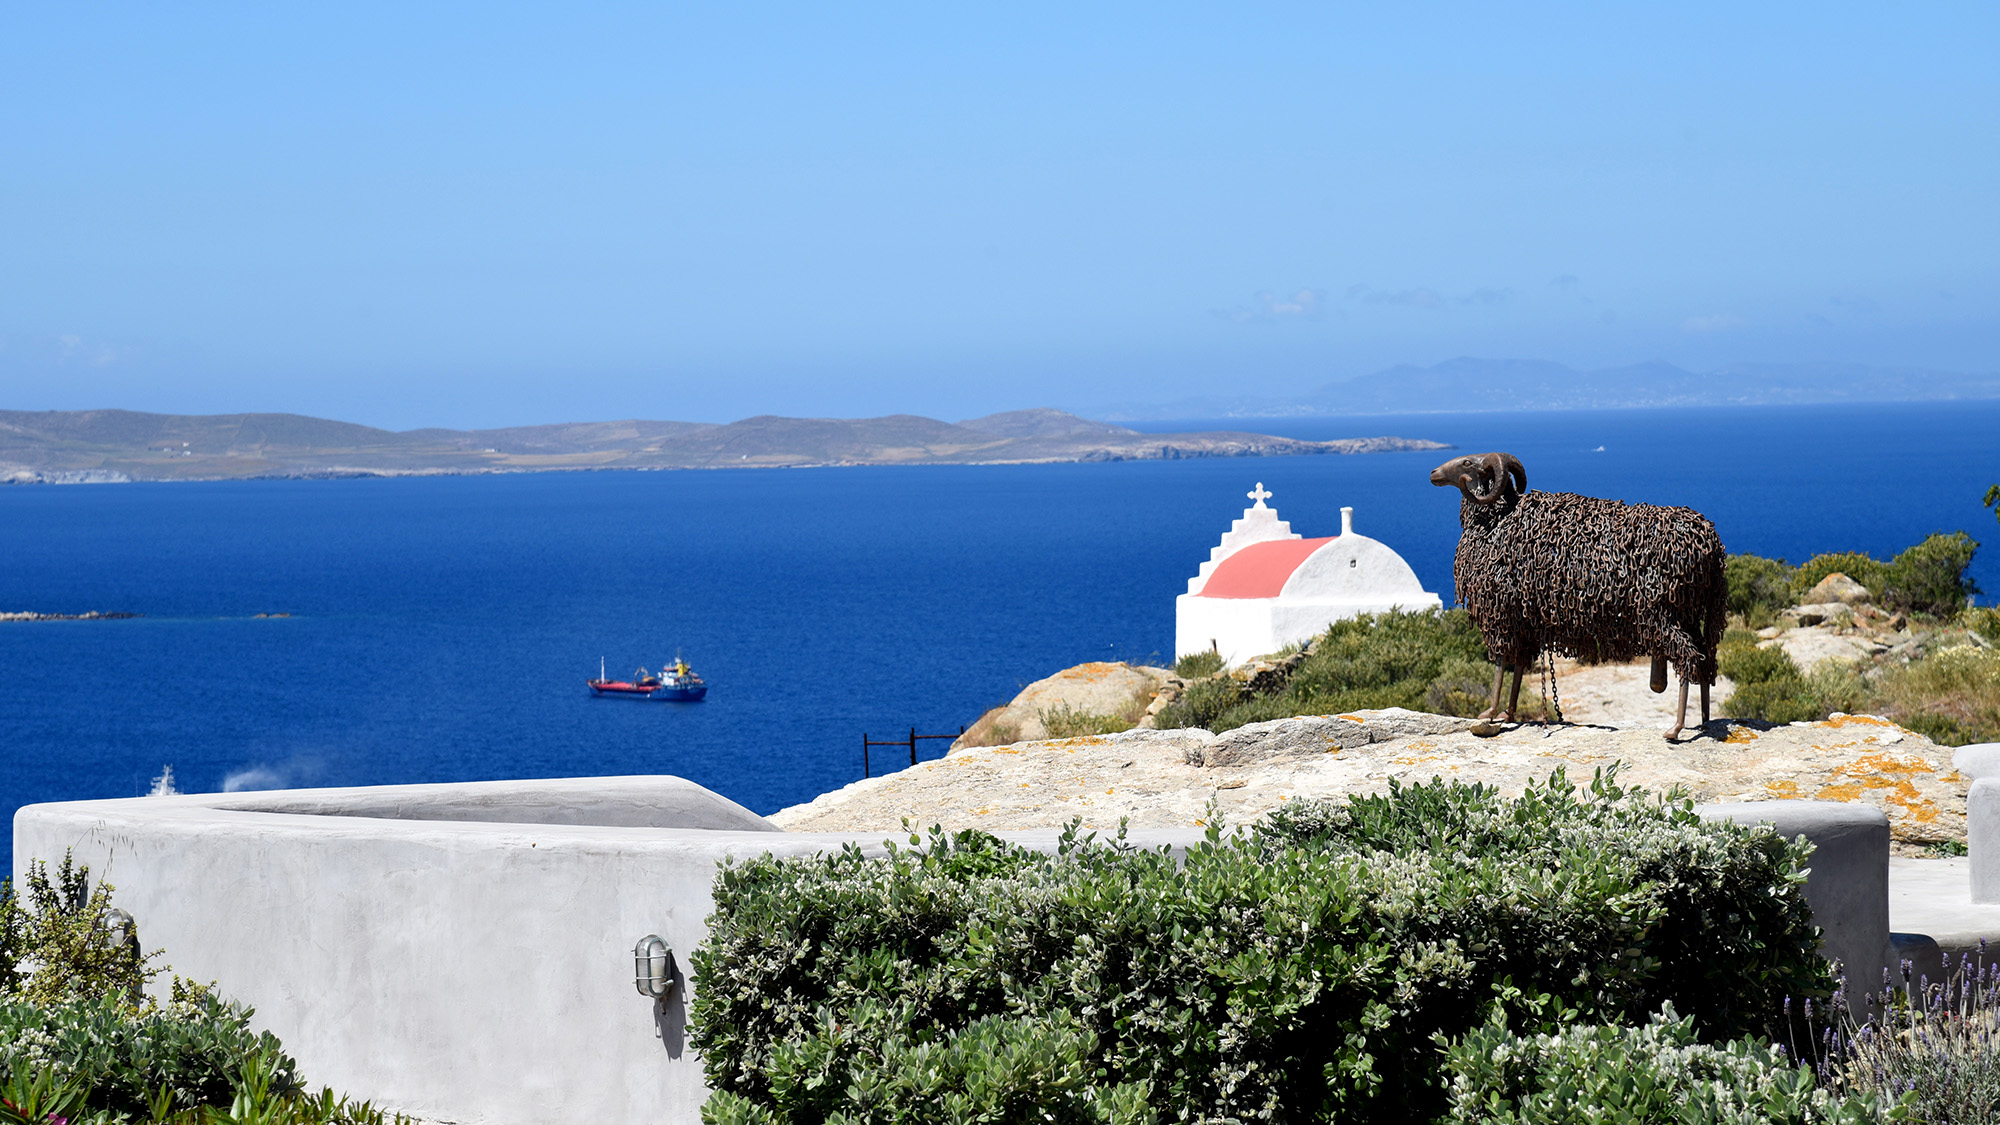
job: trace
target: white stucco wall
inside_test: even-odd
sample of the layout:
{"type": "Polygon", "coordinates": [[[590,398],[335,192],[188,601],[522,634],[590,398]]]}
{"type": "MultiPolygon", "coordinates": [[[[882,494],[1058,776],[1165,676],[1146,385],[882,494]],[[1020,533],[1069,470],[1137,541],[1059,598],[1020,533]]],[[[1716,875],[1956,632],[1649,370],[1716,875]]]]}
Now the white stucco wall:
{"type": "MultiPolygon", "coordinates": [[[[27,806],[14,821],[15,878],[35,859],[55,862],[70,848],[135,919],[144,950],[164,950],[173,969],[256,1008],[256,1026],[277,1033],[311,1082],[430,1120],[500,1125],[576,1122],[693,1124],[706,1094],[699,1060],[685,1042],[686,986],[655,1002],[633,989],[631,947],[647,933],[662,935],[685,973],[712,907],[709,884],[724,857],[832,851],[851,839],[878,849],[882,836],[780,833],[741,807],[678,778],[642,777],[146,798],[27,806]],[[665,827],[678,821],[737,827],[665,827]]],[[[1147,845],[1193,842],[1201,831],[1132,833],[1147,845]]],[[[1056,832],[1005,834],[1029,846],[1053,847],[1056,832]]]]}
{"type": "Polygon", "coordinates": [[[1282,646],[1282,642],[1274,643],[1272,616],[1273,599],[1221,599],[1183,593],[1176,598],[1176,658],[1209,650],[1213,644],[1227,664],[1234,665],[1255,656],[1275,651],[1282,646]]]}

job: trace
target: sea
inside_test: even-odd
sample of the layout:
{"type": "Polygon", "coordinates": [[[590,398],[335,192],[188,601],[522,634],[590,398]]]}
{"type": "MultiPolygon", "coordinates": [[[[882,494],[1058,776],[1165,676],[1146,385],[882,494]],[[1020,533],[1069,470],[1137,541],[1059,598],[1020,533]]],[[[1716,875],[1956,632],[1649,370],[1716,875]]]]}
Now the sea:
{"type": "MultiPolygon", "coordinates": [[[[1337,534],[1341,506],[1354,507],[1356,530],[1392,546],[1450,604],[1458,495],[1426,480],[1445,452],[1070,464],[631,472],[0,487],[0,611],[140,613],[132,619],[0,623],[0,805],[144,795],[167,767],[183,792],[595,775],[678,774],[766,814],[861,778],[865,740],[956,732],[1036,678],[1090,660],[1171,663],[1175,598],[1261,482],[1280,516],[1305,536],[1337,534]],[[706,702],[679,704],[591,698],[586,679],[659,667],[684,655],[713,685],[706,702]]],[[[2000,528],[1981,497],[2000,477],[2000,401],[1234,420],[1149,424],[1149,430],[1241,429],[1306,438],[1397,435],[1519,455],[1532,487],[1694,507],[1712,518],[1729,549],[1799,560],[1850,548],[1885,558],[1932,532],[1962,529],[1987,542],[1971,571],[1990,599],[2000,592],[2000,528]]],[[[909,763],[904,748],[870,750],[874,772],[909,763]]],[[[947,740],[919,742],[923,759],[943,754],[947,740]]]]}

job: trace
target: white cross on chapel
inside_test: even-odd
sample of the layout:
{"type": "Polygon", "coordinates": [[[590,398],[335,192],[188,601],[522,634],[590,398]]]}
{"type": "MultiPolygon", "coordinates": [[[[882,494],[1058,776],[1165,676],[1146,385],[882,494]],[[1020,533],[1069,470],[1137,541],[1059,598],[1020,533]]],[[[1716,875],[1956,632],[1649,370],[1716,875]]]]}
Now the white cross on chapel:
{"type": "Polygon", "coordinates": [[[1275,494],[1266,490],[1260,480],[1254,490],[1245,495],[1253,499],[1255,508],[1265,508],[1265,500],[1275,494]]]}

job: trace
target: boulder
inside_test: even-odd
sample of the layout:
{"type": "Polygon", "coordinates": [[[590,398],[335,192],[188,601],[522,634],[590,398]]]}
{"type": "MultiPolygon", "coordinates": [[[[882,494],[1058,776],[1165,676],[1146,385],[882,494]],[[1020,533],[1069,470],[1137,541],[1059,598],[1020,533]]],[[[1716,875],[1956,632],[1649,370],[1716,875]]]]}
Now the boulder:
{"type": "Polygon", "coordinates": [[[1800,626],[1807,627],[1822,625],[1834,625],[1851,622],[1853,618],[1853,610],[1849,605],[1834,600],[1834,602],[1817,602],[1802,604],[1793,608],[1791,612],[1800,626]]]}
{"type": "Polygon", "coordinates": [[[1834,572],[1819,582],[1802,600],[1802,604],[1821,604],[1837,602],[1848,605],[1868,604],[1872,599],[1866,588],[1843,573],[1834,572]]]}
{"type": "Polygon", "coordinates": [[[1817,665],[1830,660],[1848,662],[1860,660],[1886,650],[1886,646],[1861,636],[1837,632],[1829,628],[1808,627],[1786,631],[1774,640],[1760,642],[1760,648],[1782,648],[1802,671],[1809,671],[1817,665]]]}
{"type": "Polygon", "coordinates": [[[1044,739],[1051,736],[1043,717],[1049,712],[1065,709],[1075,715],[1101,716],[1128,725],[1136,724],[1171,675],[1167,669],[1119,662],[1091,662],[1075,666],[1030,684],[1007,704],[988,711],[951,745],[953,752],[968,747],[1003,745],[1019,741],[1044,739]]]}
{"type": "Polygon", "coordinates": [[[1388,708],[1328,716],[1311,716],[1264,721],[1234,728],[1205,743],[1189,746],[1184,760],[1193,765],[1216,766],[1239,766],[1285,759],[1316,757],[1338,749],[1353,749],[1415,736],[1457,734],[1472,729],[1473,719],[1388,708]]]}

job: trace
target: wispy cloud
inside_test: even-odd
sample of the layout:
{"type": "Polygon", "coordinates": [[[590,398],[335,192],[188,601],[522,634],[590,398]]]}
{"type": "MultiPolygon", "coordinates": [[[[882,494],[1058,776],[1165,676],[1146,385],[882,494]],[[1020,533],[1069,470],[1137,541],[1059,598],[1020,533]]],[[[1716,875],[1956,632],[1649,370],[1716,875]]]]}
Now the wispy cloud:
{"type": "Polygon", "coordinates": [[[1743,327],[1746,322],[1738,317],[1726,314],[1709,315],[1690,317],[1684,321],[1681,327],[1683,332],[1691,334],[1711,334],[1731,331],[1743,327]]]}
{"type": "Polygon", "coordinates": [[[119,358],[119,350],[108,344],[87,340],[76,334],[62,334],[56,338],[58,361],[64,364],[77,363],[85,366],[102,367],[110,365],[119,358]]]}
{"type": "Polygon", "coordinates": [[[1346,295],[1348,300],[1366,304],[1399,306],[1430,310],[1443,310],[1455,305],[1473,305],[1490,306],[1505,303],[1514,297],[1512,288],[1483,286],[1457,296],[1449,296],[1429,287],[1419,287],[1402,290],[1383,290],[1364,284],[1356,284],[1348,288],[1346,295]]]}
{"type": "Polygon", "coordinates": [[[1393,291],[1377,289],[1365,284],[1355,284],[1349,288],[1346,295],[1349,300],[1367,304],[1393,305],[1436,310],[1446,308],[1449,302],[1442,295],[1427,287],[1393,291]]]}
{"type": "Polygon", "coordinates": [[[1264,290],[1253,295],[1252,304],[1214,310],[1215,316],[1238,323],[1320,319],[1325,310],[1325,296],[1321,290],[1305,288],[1288,295],[1280,295],[1264,290]]]}
{"type": "Polygon", "coordinates": [[[1552,279],[1549,283],[1550,288],[1567,293],[1572,293],[1580,289],[1582,284],[1580,278],[1573,274],[1566,273],[1552,279]]]}

